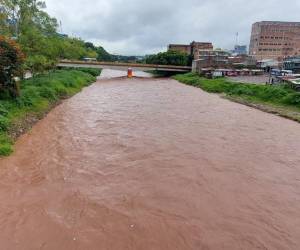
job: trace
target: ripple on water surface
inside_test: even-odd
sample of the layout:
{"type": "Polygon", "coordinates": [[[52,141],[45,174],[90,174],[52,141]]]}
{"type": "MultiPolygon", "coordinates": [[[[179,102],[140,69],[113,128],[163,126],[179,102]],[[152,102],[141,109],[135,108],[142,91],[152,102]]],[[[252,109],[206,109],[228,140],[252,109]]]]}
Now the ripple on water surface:
{"type": "Polygon", "coordinates": [[[300,245],[300,124],[228,101],[219,97],[169,79],[133,78],[113,78],[125,76],[126,72],[104,71],[100,80],[54,109],[27,134],[18,139],[15,153],[10,157],[0,160],[0,249],[10,250],[53,249],[77,249],[84,250],[108,249],[112,250],[127,249],[183,250],[194,249],[299,249],[300,245]]]}

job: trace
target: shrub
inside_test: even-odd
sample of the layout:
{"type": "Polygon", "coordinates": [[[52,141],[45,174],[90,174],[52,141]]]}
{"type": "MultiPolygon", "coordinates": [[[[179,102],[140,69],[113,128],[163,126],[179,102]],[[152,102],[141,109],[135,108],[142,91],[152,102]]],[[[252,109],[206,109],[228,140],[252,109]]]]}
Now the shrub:
{"type": "Polygon", "coordinates": [[[55,90],[49,87],[45,86],[44,86],[40,88],[39,91],[40,96],[47,99],[51,101],[53,101],[57,100],[58,96],[57,98],[56,92],[55,90]]]}
{"type": "Polygon", "coordinates": [[[8,91],[11,96],[15,97],[19,95],[18,86],[14,78],[15,77],[20,75],[22,70],[22,64],[24,61],[24,56],[19,47],[14,41],[7,38],[3,36],[0,36],[0,92],[8,91]]]}
{"type": "Polygon", "coordinates": [[[287,104],[300,106],[300,93],[290,93],[292,94],[288,94],[284,99],[283,102],[287,104]]]}
{"type": "Polygon", "coordinates": [[[27,88],[22,90],[22,94],[20,98],[21,103],[25,106],[32,106],[40,96],[39,95],[38,87],[32,86],[28,86],[27,88]]]}
{"type": "Polygon", "coordinates": [[[66,68],[67,70],[80,71],[91,75],[95,77],[99,76],[100,75],[102,70],[101,69],[91,68],[66,68]]]}
{"type": "Polygon", "coordinates": [[[3,115],[1,116],[6,116],[8,114],[8,110],[3,106],[5,105],[0,104],[0,116],[3,115]]]}
{"type": "Polygon", "coordinates": [[[8,136],[5,132],[1,132],[3,133],[0,133],[0,156],[6,156],[10,154],[13,150],[12,151],[11,141],[8,136]]]}
{"type": "Polygon", "coordinates": [[[0,116],[0,131],[7,131],[9,127],[10,124],[9,119],[1,115],[0,116]]]}
{"type": "Polygon", "coordinates": [[[259,97],[264,100],[266,101],[271,100],[279,100],[286,96],[288,93],[288,91],[283,89],[284,88],[279,87],[267,86],[260,86],[259,97]]]}
{"type": "Polygon", "coordinates": [[[244,95],[251,96],[255,95],[255,90],[252,88],[247,87],[249,86],[239,85],[235,85],[237,86],[232,86],[232,88],[228,89],[228,93],[231,95],[244,95]]]}
{"type": "Polygon", "coordinates": [[[26,61],[25,67],[32,72],[33,76],[34,75],[37,73],[43,73],[46,69],[48,66],[48,62],[49,64],[47,57],[46,57],[42,55],[35,55],[28,57],[26,61]]]}
{"type": "Polygon", "coordinates": [[[101,74],[101,70],[100,69],[88,68],[78,68],[77,70],[87,73],[95,77],[99,76],[101,74]]]}
{"type": "Polygon", "coordinates": [[[10,143],[6,143],[4,144],[0,144],[0,155],[2,156],[6,156],[10,155],[13,151],[12,146],[10,143]]]}
{"type": "Polygon", "coordinates": [[[66,87],[62,84],[60,83],[61,84],[57,84],[54,86],[54,90],[58,96],[59,95],[61,97],[66,97],[68,95],[68,91],[66,87]]]}

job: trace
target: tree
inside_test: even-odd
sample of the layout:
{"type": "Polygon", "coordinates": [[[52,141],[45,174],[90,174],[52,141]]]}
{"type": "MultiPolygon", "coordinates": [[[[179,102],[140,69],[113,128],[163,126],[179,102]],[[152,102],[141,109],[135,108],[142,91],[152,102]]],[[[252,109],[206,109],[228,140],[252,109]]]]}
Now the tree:
{"type": "Polygon", "coordinates": [[[76,38],[66,38],[62,40],[61,39],[60,48],[60,58],[65,59],[82,59],[85,57],[92,57],[96,58],[97,56],[97,52],[90,48],[87,48],[84,42],[84,41],[81,40],[76,38]]]}
{"type": "Polygon", "coordinates": [[[111,55],[105,51],[102,47],[97,47],[90,43],[86,43],[80,39],[72,38],[58,34],[57,31],[58,23],[56,19],[49,16],[44,10],[46,6],[43,1],[35,0],[0,0],[0,34],[5,35],[12,38],[18,42],[26,57],[24,69],[30,71],[34,74],[41,73],[55,66],[60,59],[82,59],[86,57],[111,60],[111,55]]]}
{"type": "Polygon", "coordinates": [[[113,56],[107,52],[104,48],[100,46],[98,47],[94,45],[94,44],[90,42],[86,42],[85,45],[86,48],[88,53],[94,56],[90,56],[88,57],[97,58],[98,61],[113,61],[113,56]]]}
{"type": "Polygon", "coordinates": [[[20,76],[22,69],[22,65],[24,61],[24,55],[21,51],[18,45],[13,41],[3,36],[0,36],[0,92],[8,91],[11,96],[15,97],[19,95],[19,90],[15,78],[16,76],[20,76]]]}
{"type": "Polygon", "coordinates": [[[47,67],[52,64],[57,59],[58,51],[52,43],[53,41],[53,36],[56,36],[57,22],[56,18],[52,18],[42,10],[46,7],[44,2],[35,0],[0,0],[1,10],[0,12],[3,18],[0,21],[5,27],[0,32],[16,39],[20,45],[22,50],[26,55],[27,59],[25,65],[25,69],[29,70],[35,73],[37,69],[43,71],[42,62],[47,67]]]}
{"type": "Polygon", "coordinates": [[[7,21],[6,25],[11,32],[12,36],[17,38],[24,32],[25,32],[28,26],[39,26],[43,30],[48,30],[49,26],[48,25],[52,26],[57,24],[56,20],[49,17],[47,13],[42,11],[42,9],[46,8],[45,2],[41,1],[33,0],[0,0],[1,12],[5,17],[7,21]]]}
{"type": "Polygon", "coordinates": [[[169,51],[165,52],[159,53],[155,55],[151,55],[146,58],[146,63],[149,64],[171,65],[184,66],[190,66],[192,61],[190,56],[188,54],[180,52],[174,51],[169,51]]]}

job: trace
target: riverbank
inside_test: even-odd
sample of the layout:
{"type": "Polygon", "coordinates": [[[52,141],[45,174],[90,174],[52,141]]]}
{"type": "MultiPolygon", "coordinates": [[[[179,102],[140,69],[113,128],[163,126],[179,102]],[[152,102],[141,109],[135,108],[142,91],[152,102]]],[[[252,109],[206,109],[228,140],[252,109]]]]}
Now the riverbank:
{"type": "Polygon", "coordinates": [[[175,75],[173,78],[185,84],[200,88],[207,92],[220,94],[223,97],[235,102],[259,109],[263,111],[287,118],[295,121],[300,122],[300,93],[293,90],[288,87],[280,86],[273,86],[238,83],[232,82],[228,79],[224,78],[212,79],[207,79],[193,73],[175,75]]]}
{"type": "Polygon", "coordinates": [[[81,69],[71,70],[59,70],[44,75],[40,75],[30,79],[25,80],[21,82],[21,96],[15,100],[7,97],[3,94],[0,98],[0,156],[6,156],[12,153],[14,141],[22,134],[29,130],[32,126],[62,100],[67,98],[79,92],[84,87],[96,81],[96,76],[100,74],[101,70],[87,69],[81,69]]]}

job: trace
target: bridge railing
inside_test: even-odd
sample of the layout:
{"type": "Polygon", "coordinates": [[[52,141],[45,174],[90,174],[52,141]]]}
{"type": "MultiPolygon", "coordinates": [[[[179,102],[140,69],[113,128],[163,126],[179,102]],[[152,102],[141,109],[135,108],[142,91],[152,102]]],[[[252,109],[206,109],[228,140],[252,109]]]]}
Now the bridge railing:
{"type": "Polygon", "coordinates": [[[84,65],[89,65],[102,66],[100,65],[107,66],[112,66],[140,68],[147,68],[166,69],[175,69],[189,71],[193,68],[189,66],[185,66],[165,65],[150,64],[130,63],[110,62],[100,62],[90,61],[70,60],[62,60],[58,63],[61,64],[66,64],[71,65],[69,64],[84,65]]]}

